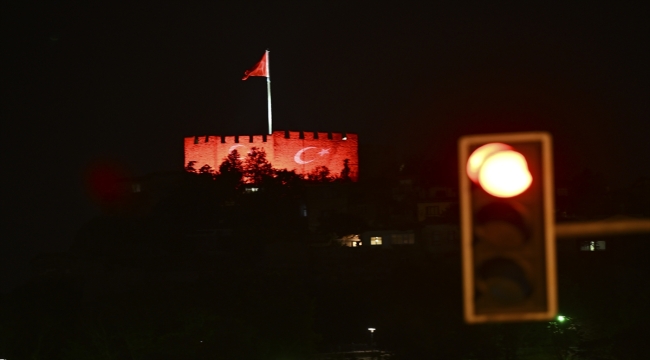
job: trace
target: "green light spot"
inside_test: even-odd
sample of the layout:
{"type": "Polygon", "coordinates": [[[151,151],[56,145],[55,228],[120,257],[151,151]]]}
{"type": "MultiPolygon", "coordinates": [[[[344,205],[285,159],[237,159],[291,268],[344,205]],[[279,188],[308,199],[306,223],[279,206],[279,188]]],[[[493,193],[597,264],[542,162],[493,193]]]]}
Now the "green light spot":
{"type": "Polygon", "coordinates": [[[558,314],[557,319],[558,321],[563,322],[566,320],[565,316],[559,315],[558,314]]]}

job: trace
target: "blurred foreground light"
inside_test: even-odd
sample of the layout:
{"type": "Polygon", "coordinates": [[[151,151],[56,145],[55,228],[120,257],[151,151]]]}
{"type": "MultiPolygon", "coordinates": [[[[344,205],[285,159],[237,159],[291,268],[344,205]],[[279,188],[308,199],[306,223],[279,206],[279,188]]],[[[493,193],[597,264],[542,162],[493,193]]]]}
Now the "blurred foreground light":
{"type": "Polygon", "coordinates": [[[558,315],[557,318],[558,321],[563,322],[566,320],[566,317],[562,315],[558,315]]]}
{"type": "Polygon", "coordinates": [[[88,165],[84,172],[84,183],[87,191],[93,201],[103,206],[108,205],[114,205],[122,201],[125,194],[124,188],[125,180],[129,177],[129,173],[123,165],[117,161],[107,160],[97,160],[88,165]]]}
{"type": "Polygon", "coordinates": [[[512,197],[520,194],[526,190],[532,182],[532,177],[529,171],[526,160],[522,154],[512,150],[505,150],[496,153],[486,158],[479,171],[479,182],[485,191],[494,196],[505,198],[506,197],[512,197]]]}
{"type": "Polygon", "coordinates": [[[486,158],[495,153],[500,151],[513,149],[508,145],[501,143],[490,143],[480,147],[473,151],[468,160],[466,169],[468,177],[475,183],[479,183],[479,172],[486,158]]]}

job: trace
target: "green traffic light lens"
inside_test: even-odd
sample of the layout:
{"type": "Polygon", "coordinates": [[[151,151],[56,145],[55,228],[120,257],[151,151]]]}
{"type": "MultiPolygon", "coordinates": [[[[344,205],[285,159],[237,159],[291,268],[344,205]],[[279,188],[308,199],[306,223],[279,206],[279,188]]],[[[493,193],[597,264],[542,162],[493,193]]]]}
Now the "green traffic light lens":
{"type": "Polygon", "coordinates": [[[489,279],[488,280],[488,291],[487,295],[491,298],[504,305],[509,305],[519,303],[526,299],[527,296],[524,290],[518,282],[512,280],[512,279],[498,277],[489,279]]]}
{"type": "Polygon", "coordinates": [[[479,290],[478,297],[483,298],[483,302],[499,306],[508,306],[522,302],[531,296],[532,292],[532,287],[523,268],[510,259],[502,258],[497,258],[487,261],[481,265],[478,271],[478,278],[482,281],[478,286],[479,290]]]}

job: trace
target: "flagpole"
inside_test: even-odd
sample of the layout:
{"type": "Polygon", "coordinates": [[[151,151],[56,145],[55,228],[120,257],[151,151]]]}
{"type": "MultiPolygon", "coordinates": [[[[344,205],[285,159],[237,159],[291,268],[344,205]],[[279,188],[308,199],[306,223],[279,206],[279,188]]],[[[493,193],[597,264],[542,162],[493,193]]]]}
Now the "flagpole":
{"type": "Polygon", "coordinates": [[[272,135],[272,119],[271,96],[271,90],[270,69],[270,65],[269,50],[266,50],[266,60],[267,86],[267,92],[268,114],[268,131],[269,135],[272,135]]]}

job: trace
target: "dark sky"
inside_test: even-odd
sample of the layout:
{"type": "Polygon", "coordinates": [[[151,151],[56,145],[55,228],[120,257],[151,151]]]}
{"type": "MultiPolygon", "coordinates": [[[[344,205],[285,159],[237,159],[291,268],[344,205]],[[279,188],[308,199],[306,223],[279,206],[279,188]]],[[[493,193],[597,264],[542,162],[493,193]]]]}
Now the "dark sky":
{"type": "Polygon", "coordinates": [[[306,2],[299,6],[269,5],[276,2],[145,2],[84,5],[47,1],[20,1],[3,11],[4,64],[2,73],[3,151],[11,186],[4,185],[3,203],[10,236],[3,236],[3,262],[9,283],[34,250],[65,250],[77,228],[96,212],[83,193],[82,173],[99,159],[112,159],[136,174],[181,167],[183,135],[263,133],[266,125],[264,78],[241,82],[242,72],[257,62],[266,48],[270,48],[275,129],[359,132],[362,146],[384,146],[398,157],[455,158],[455,143],[459,135],[479,132],[547,130],[554,134],[558,177],[566,177],[587,166],[603,174],[612,183],[622,187],[641,175],[650,175],[650,117],[649,54],[650,34],[648,9],[627,4],[582,2],[488,4],[451,1],[417,6],[408,2],[306,2]]]}

